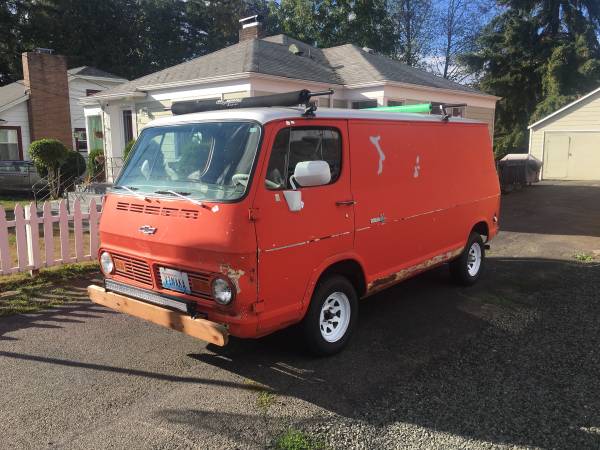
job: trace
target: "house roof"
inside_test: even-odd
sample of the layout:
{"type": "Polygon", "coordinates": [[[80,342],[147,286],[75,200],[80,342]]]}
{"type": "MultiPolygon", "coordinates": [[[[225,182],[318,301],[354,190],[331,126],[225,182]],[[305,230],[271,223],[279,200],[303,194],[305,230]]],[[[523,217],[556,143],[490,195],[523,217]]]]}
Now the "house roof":
{"type": "Polygon", "coordinates": [[[376,81],[392,81],[435,88],[452,90],[480,94],[484,93],[472,88],[437,76],[423,70],[417,69],[398,61],[379,54],[370,53],[353,44],[347,44],[322,50],[329,63],[336,71],[346,85],[358,84],[376,81]]]}
{"type": "Polygon", "coordinates": [[[0,110],[2,110],[6,107],[10,105],[12,106],[22,102],[28,99],[28,93],[24,84],[23,80],[19,80],[19,81],[0,87],[0,110]]]}
{"type": "Polygon", "coordinates": [[[585,95],[561,108],[536,122],[528,126],[528,129],[531,129],[552,118],[565,111],[570,109],[589,98],[600,92],[600,87],[585,95]]]}
{"type": "Polygon", "coordinates": [[[124,78],[102,70],[91,66],[83,66],[74,68],[68,70],[67,73],[72,76],[91,77],[104,78],[115,79],[115,81],[124,80],[124,78]]]}
{"type": "Polygon", "coordinates": [[[382,81],[390,81],[470,93],[478,95],[488,95],[474,89],[436,76],[381,55],[369,53],[354,45],[349,44],[330,48],[320,49],[281,34],[261,39],[246,40],[217,51],[168,68],[120,85],[95,95],[90,98],[117,97],[150,88],[156,88],[173,83],[202,80],[248,73],[256,73],[335,85],[348,85],[382,81]],[[288,47],[294,43],[302,54],[293,54],[288,47]]]}

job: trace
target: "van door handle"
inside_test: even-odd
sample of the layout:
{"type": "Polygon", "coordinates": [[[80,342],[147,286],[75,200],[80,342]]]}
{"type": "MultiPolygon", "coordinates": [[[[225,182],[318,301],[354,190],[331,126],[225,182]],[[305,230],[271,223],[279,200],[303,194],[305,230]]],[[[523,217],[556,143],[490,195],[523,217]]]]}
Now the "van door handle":
{"type": "Polygon", "coordinates": [[[336,201],[336,205],[339,206],[351,206],[357,203],[353,200],[346,200],[344,201],[336,201]]]}

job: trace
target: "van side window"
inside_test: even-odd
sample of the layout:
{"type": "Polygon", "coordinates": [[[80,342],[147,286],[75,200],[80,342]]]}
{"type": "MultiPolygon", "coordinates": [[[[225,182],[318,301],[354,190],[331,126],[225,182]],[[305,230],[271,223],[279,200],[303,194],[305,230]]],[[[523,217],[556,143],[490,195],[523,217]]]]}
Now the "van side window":
{"type": "Polygon", "coordinates": [[[275,139],[270,158],[265,183],[266,187],[271,190],[287,189],[291,187],[289,178],[293,175],[297,162],[323,160],[328,163],[331,171],[331,180],[330,184],[335,182],[339,177],[341,169],[342,149],[340,132],[336,129],[323,127],[304,127],[300,128],[286,128],[279,131],[275,139]]]}

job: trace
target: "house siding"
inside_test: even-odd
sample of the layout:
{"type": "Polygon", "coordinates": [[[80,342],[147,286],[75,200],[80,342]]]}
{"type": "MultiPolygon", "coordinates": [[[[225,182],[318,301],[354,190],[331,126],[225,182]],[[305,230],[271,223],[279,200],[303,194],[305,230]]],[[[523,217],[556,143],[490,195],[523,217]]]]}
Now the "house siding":
{"type": "Polygon", "coordinates": [[[494,129],[495,109],[479,107],[467,105],[464,113],[464,117],[469,119],[478,120],[487,123],[491,139],[492,137],[493,139],[494,129]]]}
{"type": "MultiPolygon", "coordinates": [[[[86,128],[84,112],[84,108],[80,101],[81,98],[86,97],[86,90],[93,90],[102,91],[114,87],[122,82],[114,82],[94,81],[77,78],[73,78],[69,77],[69,98],[70,108],[71,126],[73,130],[77,128],[82,129],[86,128]]],[[[75,145],[75,141],[73,138],[73,146],[75,145]]]]}
{"type": "Polygon", "coordinates": [[[600,92],[540,124],[530,130],[531,135],[529,153],[543,161],[544,155],[544,135],[546,132],[559,131],[600,131],[600,92]]]}
{"type": "Polygon", "coordinates": [[[28,149],[31,142],[30,133],[28,111],[28,102],[25,101],[4,111],[0,112],[0,118],[7,122],[0,122],[1,126],[20,127],[23,151],[23,158],[27,160],[29,159],[28,149]]]}

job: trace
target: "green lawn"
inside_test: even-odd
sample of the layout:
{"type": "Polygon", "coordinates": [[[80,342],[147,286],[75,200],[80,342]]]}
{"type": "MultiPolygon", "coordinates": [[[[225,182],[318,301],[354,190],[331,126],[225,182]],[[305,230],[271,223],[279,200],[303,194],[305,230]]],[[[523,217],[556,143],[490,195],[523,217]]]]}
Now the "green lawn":
{"type": "Polygon", "coordinates": [[[17,204],[27,205],[33,201],[33,199],[24,195],[18,196],[0,195],[0,205],[7,211],[12,211],[17,204]]]}
{"type": "Polygon", "coordinates": [[[13,314],[37,312],[41,310],[58,306],[69,302],[87,300],[87,295],[85,288],[95,275],[99,275],[99,266],[94,262],[70,264],[40,270],[39,276],[31,277],[27,274],[19,274],[7,276],[0,276],[0,317],[13,314]]]}

